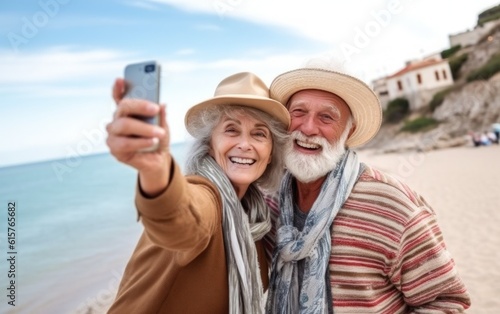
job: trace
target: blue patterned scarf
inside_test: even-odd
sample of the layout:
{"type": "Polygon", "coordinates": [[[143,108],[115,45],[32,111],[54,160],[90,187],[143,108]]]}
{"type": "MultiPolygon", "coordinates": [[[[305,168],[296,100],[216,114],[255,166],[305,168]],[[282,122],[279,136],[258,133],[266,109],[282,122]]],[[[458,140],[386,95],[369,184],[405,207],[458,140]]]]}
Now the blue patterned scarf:
{"type": "Polygon", "coordinates": [[[336,215],[348,197],[358,177],[360,165],[356,153],[348,150],[338,164],[336,168],[328,174],[321,188],[320,194],[314,203],[308,215],[302,232],[298,231],[293,224],[294,211],[293,198],[292,175],[287,172],[280,187],[280,218],[277,232],[276,247],[273,255],[272,270],[266,312],[272,314],[280,313],[289,314],[328,313],[327,295],[325,277],[328,267],[331,249],[331,240],[330,227],[336,215]],[[299,292],[299,287],[296,262],[305,258],[302,286],[299,292]]]}

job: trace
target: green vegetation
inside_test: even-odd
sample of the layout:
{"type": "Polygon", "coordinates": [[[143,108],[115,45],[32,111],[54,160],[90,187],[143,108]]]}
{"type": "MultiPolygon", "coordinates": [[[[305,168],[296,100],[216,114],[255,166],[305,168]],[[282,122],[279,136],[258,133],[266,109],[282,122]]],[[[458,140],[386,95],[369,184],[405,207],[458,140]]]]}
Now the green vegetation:
{"type": "Polygon", "coordinates": [[[470,82],[476,80],[487,80],[500,71],[500,54],[495,54],[497,55],[492,56],[488,62],[484,65],[478,69],[470,73],[467,77],[467,81],[470,82]]]}
{"type": "Polygon", "coordinates": [[[482,25],[487,22],[500,18],[500,5],[498,5],[496,6],[484,11],[478,15],[478,25],[482,25]]]}
{"type": "Polygon", "coordinates": [[[429,104],[429,106],[432,112],[443,103],[444,99],[448,93],[449,94],[452,90],[456,89],[453,87],[451,87],[436,93],[433,97],[429,104]]]}
{"type": "Polygon", "coordinates": [[[446,59],[452,56],[458,51],[461,49],[461,45],[456,45],[448,49],[441,51],[441,57],[444,59],[446,59]]]}
{"type": "Polygon", "coordinates": [[[459,76],[459,72],[463,64],[467,61],[468,57],[468,53],[465,53],[460,55],[449,59],[450,71],[451,69],[453,80],[457,80],[459,76]]]}
{"type": "Polygon", "coordinates": [[[401,121],[409,112],[409,103],[407,99],[403,98],[396,98],[388,103],[387,109],[384,112],[384,120],[389,123],[396,123],[401,121]]]}
{"type": "Polygon", "coordinates": [[[413,133],[421,131],[425,131],[430,129],[438,125],[438,121],[432,118],[422,117],[420,117],[410,121],[407,121],[403,127],[402,126],[401,131],[409,132],[413,133]]]}

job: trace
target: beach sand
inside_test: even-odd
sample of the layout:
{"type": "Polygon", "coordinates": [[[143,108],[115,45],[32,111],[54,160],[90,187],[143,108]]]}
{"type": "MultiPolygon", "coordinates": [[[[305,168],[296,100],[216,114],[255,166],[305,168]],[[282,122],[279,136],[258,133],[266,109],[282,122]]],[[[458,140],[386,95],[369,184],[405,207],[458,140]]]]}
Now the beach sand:
{"type": "MultiPolygon", "coordinates": [[[[399,178],[424,197],[437,213],[437,218],[444,235],[445,242],[454,259],[460,274],[468,289],[472,300],[472,307],[466,312],[477,314],[498,313],[500,308],[500,251],[500,145],[485,147],[463,147],[422,153],[388,154],[376,154],[370,151],[360,151],[360,160],[381,170],[386,171],[399,178]]],[[[86,313],[105,313],[106,306],[100,306],[98,310],[86,313]]]]}

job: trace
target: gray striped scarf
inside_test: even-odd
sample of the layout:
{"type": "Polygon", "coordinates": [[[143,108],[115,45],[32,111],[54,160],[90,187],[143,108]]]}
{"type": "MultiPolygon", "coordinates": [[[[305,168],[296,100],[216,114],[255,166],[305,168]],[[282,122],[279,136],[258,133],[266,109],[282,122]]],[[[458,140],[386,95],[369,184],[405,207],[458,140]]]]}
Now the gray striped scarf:
{"type": "Polygon", "coordinates": [[[217,186],[223,201],[223,230],[226,253],[226,261],[228,266],[229,300],[229,313],[237,314],[262,313],[264,306],[263,289],[255,242],[261,239],[271,229],[270,213],[260,192],[252,183],[241,202],[238,198],[234,189],[229,180],[220,167],[213,158],[205,156],[198,165],[196,173],[207,178],[217,186]],[[249,214],[245,213],[242,203],[244,203],[249,214]]]}
{"type": "Polygon", "coordinates": [[[325,279],[331,250],[331,240],[330,227],[336,215],[348,197],[358,177],[359,163],[356,153],[348,150],[335,169],[328,174],[321,188],[320,194],[314,203],[308,215],[302,233],[293,226],[294,209],[293,211],[292,175],[288,172],[284,177],[280,190],[280,224],[277,232],[276,247],[274,252],[267,307],[267,313],[308,314],[328,313],[327,295],[325,279]],[[305,259],[303,279],[301,290],[299,291],[296,261],[305,259]]]}

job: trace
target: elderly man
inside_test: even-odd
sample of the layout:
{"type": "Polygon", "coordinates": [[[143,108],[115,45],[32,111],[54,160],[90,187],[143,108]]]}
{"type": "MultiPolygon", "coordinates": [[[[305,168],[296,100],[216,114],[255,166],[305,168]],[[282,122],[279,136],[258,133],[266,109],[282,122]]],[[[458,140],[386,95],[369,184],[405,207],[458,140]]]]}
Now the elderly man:
{"type": "Polygon", "coordinates": [[[286,173],[281,186],[279,199],[267,199],[277,217],[276,227],[268,236],[269,246],[274,247],[272,272],[267,305],[267,313],[440,313],[461,312],[470,306],[470,299],[445,244],[433,210],[422,197],[398,180],[358,161],[356,154],[348,148],[361,145],[372,139],[378,131],[382,118],[379,100],[368,86],[352,76],[324,69],[301,68],[278,76],[270,86],[271,97],[286,105],[291,115],[290,140],[285,152],[286,173]]]}

